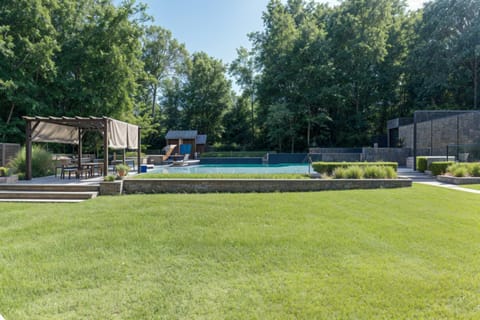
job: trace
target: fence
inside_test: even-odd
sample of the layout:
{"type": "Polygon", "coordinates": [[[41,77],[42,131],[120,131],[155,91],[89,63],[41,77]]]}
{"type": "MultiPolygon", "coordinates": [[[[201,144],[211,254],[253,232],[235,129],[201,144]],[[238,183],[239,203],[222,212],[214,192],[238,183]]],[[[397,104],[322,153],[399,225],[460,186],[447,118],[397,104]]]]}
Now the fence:
{"type": "Polygon", "coordinates": [[[476,162],[480,161],[480,144],[451,144],[447,146],[446,151],[447,156],[452,156],[460,162],[476,162]]]}
{"type": "Polygon", "coordinates": [[[5,166],[7,165],[9,161],[13,159],[20,149],[20,145],[19,144],[5,143],[0,143],[0,166],[5,166]]]}

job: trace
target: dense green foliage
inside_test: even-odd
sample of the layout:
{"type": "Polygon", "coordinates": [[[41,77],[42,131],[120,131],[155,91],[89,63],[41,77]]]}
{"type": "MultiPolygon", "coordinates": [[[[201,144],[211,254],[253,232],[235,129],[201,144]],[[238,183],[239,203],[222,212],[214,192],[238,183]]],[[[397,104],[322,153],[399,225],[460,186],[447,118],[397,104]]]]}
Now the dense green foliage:
{"type": "Polygon", "coordinates": [[[429,165],[429,169],[434,176],[439,175],[441,175],[447,172],[447,168],[455,162],[449,161],[440,161],[438,162],[433,162],[429,165]]]}
{"type": "Polygon", "coordinates": [[[23,142],[24,123],[21,115],[110,116],[140,124],[145,144],[159,149],[165,144],[164,136],[168,129],[195,129],[207,135],[209,144],[238,145],[243,149],[268,149],[280,151],[304,151],[311,146],[361,146],[371,144],[373,138],[386,133],[386,119],[411,115],[416,109],[474,109],[479,107],[480,13],[480,0],[433,0],[416,12],[407,11],[404,0],[346,0],[333,7],[314,1],[300,0],[270,0],[263,14],[264,29],[250,33],[253,49],[238,48],[238,56],[229,66],[203,52],[190,53],[172,36],[171,32],[153,24],[146,15],[146,8],[135,0],[123,1],[117,6],[110,0],[9,0],[0,6],[0,133],[0,139],[10,142],[23,142]],[[226,72],[234,77],[241,90],[237,96],[232,90],[226,72]]]}
{"type": "Polygon", "coordinates": [[[468,177],[466,176],[475,177],[480,177],[480,163],[453,163],[455,164],[451,164],[446,168],[445,172],[450,175],[457,177],[468,177]]]}
{"type": "Polygon", "coordinates": [[[258,194],[148,195],[102,197],[78,204],[0,204],[0,233],[2,239],[0,261],[0,310],[5,319],[351,319],[475,319],[479,317],[478,271],[480,234],[478,230],[480,198],[474,194],[414,184],[413,188],[327,192],[258,194]]]}
{"type": "Polygon", "coordinates": [[[365,166],[352,165],[345,167],[338,167],[334,169],[333,174],[333,178],[338,179],[393,179],[397,178],[396,172],[392,167],[388,166],[377,166],[379,165],[365,166]]]}
{"type": "Polygon", "coordinates": [[[396,172],[398,167],[398,163],[394,162],[313,162],[312,166],[315,171],[322,174],[332,175],[336,168],[345,168],[353,166],[359,167],[378,166],[390,167],[396,172]]]}
{"type": "Polygon", "coordinates": [[[416,167],[417,171],[424,173],[427,169],[428,171],[428,161],[427,157],[419,156],[420,157],[416,157],[416,167]]]}
{"type": "MultiPolygon", "coordinates": [[[[33,145],[32,150],[32,177],[42,177],[47,176],[53,173],[53,155],[49,152],[44,149],[40,146],[33,145]]],[[[24,177],[26,173],[26,150],[24,146],[11,161],[8,165],[14,173],[18,174],[20,179],[24,177]]]]}

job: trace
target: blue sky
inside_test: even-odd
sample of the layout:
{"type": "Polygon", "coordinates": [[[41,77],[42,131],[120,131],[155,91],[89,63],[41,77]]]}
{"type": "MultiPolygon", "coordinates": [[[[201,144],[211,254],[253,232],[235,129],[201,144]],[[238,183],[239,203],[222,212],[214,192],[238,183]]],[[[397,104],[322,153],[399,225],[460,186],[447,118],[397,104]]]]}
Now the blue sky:
{"type": "MultiPolygon", "coordinates": [[[[262,14],[269,0],[140,0],[148,5],[148,14],[154,17],[154,24],[161,26],[172,31],[174,38],[185,44],[189,52],[203,51],[213,57],[220,59],[225,63],[229,63],[236,58],[236,49],[242,46],[250,48],[250,43],[247,36],[248,32],[263,31],[262,14]]],[[[407,0],[411,8],[415,9],[421,6],[423,0],[407,0]]],[[[335,0],[331,0],[326,2],[335,3],[335,0]]]]}

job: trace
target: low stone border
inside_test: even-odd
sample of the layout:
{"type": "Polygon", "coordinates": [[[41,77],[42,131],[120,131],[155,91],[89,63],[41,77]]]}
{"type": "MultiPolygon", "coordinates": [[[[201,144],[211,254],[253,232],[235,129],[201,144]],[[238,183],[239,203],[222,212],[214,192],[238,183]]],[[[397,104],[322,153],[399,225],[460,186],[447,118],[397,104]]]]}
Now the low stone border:
{"type": "Polygon", "coordinates": [[[411,187],[413,181],[409,179],[364,179],[360,180],[348,179],[125,179],[123,182],[123,192],[128,194],[141,193],[145,194],[160,193],[207,193],[224,192],[233,193],[256,192],[295,192],[337,190],[367,189],[411,187]]]}
{"type": "Polygon", "coordinates": [[[472,184],[480,184],[480,177],[457,177],[441,175],[442,176],[437,176],[437,181],[445,183],[453,184],[457,185],[472,184]]]}
{"type": "Polygon", "coordinates": [[[10,176],[0,177],[0,183],[5,183],[9,184],[18,182],[18,175],[12,175],[10,176]]]}
{"type": "Polygon", "coordinates": [[[99,183],[100,188],[99,189],[99,194],[102,195],[118,195],[122,194],[123,180],[118,180],[114,181],[104,181],[99,183]]]}

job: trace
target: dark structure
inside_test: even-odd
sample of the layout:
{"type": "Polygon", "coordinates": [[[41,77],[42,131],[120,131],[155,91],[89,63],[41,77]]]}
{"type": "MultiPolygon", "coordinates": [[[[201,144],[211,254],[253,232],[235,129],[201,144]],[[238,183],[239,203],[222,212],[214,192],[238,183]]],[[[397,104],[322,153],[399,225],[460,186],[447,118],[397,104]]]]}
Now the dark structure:
{"type": "Polygon", "coordinates": [[[199,135],[196,130],[169,130],[166,135],[166,139],[167,145],[176,145],[176,149],[172,152],[175,154],[189,154],[193,158],[195,154],[205,152],[207,137],[206,135],[199,135]]]}
{"type": "MultiPolygon", "coordinates": [[[[141,146],[141,127],[106,117],[31,117],[25,116],[26,124],[26,179],[31,181],[32,177],[31,163],[32,157],[32,142],[52,142],[78,145],[78,167],[81,168],[82,148],[82,140],[83,134],[87,131],[99,131],[103,136],[104,158],[104,163],[103,174],[108,175],[108,149],[133,149],[140,150],[141,146]]],[[[138,152],[137,167],[139,173],[140,171],[140,152],[138,152]]]]}
{"type": "MultiPolygon", "coordinates": [[[[414,112],[413,118],[400,118],[391,120],[387,123],[389,147],[402,147],[411,149],[414,160],[414,168],[417,156],[447,156],[449,152],[448,150],[450,146],[470,145],[478,145],[480,142],[480,112],[469,110],[425,110],[414,112]]],[[[460,155],[456,154],[458,160],[460,155]]]]}

